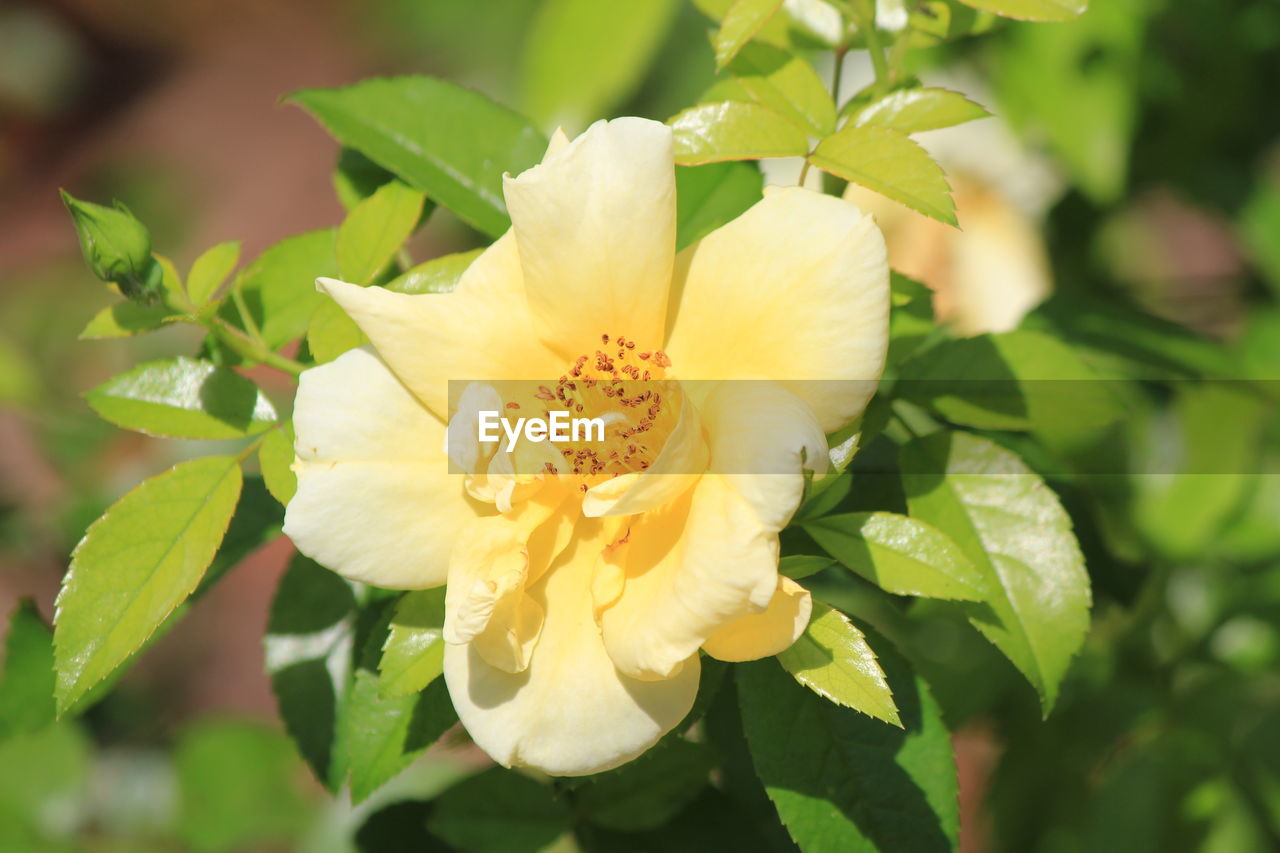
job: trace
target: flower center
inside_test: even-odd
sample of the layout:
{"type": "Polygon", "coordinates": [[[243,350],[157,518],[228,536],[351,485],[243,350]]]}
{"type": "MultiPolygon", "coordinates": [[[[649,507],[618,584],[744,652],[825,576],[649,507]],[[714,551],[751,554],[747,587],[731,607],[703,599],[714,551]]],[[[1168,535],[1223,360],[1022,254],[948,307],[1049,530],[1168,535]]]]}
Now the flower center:
{"type": "MultiPolygon", "coordinates": [[[[615,338],[603,334],[600,347],[591,354],[579,356],[554,387],[540,386],[534,396],[549,412],[558,408],[573,417],[601,418],[605,425],[603,441],[573,441],[556,445],[563,462],[545,464],[547,473],[576,475],[594,482],[650,468],[675,426],[680,410],[680,390],[678,382],[665,376],[671,362],[662,350],[642,350],[636,342],[620,335],[615,338]]],[[[584,492],[589,486],[585,482],[579,486],[584,492]]]]}

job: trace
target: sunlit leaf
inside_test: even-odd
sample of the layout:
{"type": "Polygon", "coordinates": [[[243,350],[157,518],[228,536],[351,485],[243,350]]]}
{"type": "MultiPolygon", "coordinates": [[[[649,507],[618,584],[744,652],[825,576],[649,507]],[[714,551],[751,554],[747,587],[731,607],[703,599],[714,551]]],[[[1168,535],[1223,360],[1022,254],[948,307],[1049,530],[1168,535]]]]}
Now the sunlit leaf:
{"type": "Polygon", "coordinates": [[[462,275],[483,250],[477,249],[471,251],[455,253],[438,257],[415,266],[387,284],[386,288],[396,292],[412,294],[425,293],[450,293],[456,286],[462,275]]]}
{"type": "Polygon", "coordinates": [[[336,240],[336,258],[340,277],[345,281],[362,285],[370,284],[380,271],[388,265],[413,230],[422,211],[425,198],[422,192],[412,189],[400,181],[392,181],[385,184],[357,205],[348,215],[338,230],[336,240]]]}
{"type": "Polygon", "coordinates": [[[675,140],[675,156],[678,164],[691,165],[723,161],[792,156],[803,156],[808,150],[808,138],[803,130],[779,114],[755,104],[730,101],[696,106],[679,113],[670,120],[675,140]]]}
{"type": "Polygon", "coordinates": [[[258,452],[259,463],[263,479],[270,494],[282,505],[287,505],[296,491],[297,485],[296,474],[290,469],[295,459],[294,444],[294,431],[292,422],[287,422],[267,434],[258,452]]]}
{"type": "Polygon", "coordinates": [[[215,245],[200,255],[193,264],[186,281],[187,294],[193,303],[198,307],[209,301],[220,286],[233,271],[239,260],[241,247],[238,240],[215,245]]]}
{"type": "Polygon", "coordinates": [[[900,453],[902,480],[911,514],[936,526],[951,537],[985,578],[986,601],[963,605],[971,622],[1018,667],[1040,694],[1046,714],[1053,707],[1061,681],[1088,628],[1091,593],[1084,563],[1070,520],[1053,491],[1017,455],[985,439],[966,433],[940,432],[904,445],[900,453]]]}
{"type": "Polygon", "coordinates": [[[862,634],[845,615],[816,601],[811,619],[805,631],[791,647],[778,655],[778,660],[799,682],[826,699],[897,726],[902,725],[891,691],[875,655],[862,634]]]}
{"type": "Polygon", "coordinates": [[[855,126],[883,126],[908,134],[953,126],[991,116],[985,108],[956,92],[939,88],[916,88],[898,90],[882,97],[854,111],[852,121],[855,126]]]}
{"type": "Polygon", "coordinates": [[[1031,21],[1066,21],[1077,17],[1084,13],[1089,6],[1089,0],[958,0],[976,9],[987,11],[1006,17],[1031,21]]]}
{"type": "Polygon", "coordinates": [[[232,457],[209,457],[181,463],[167,472],[145,481],[110,507],[89,529],[75,550],[57,602],[55,641],[57,669],[56,697],[60,711],[66,711],[94,685],[134,653],[181,602],[196,588],[221,543],[235,508],[242,484],[239,461],[232,457]]]}
{"type": "Polygon", "coordinates": [[[144,305],[133,302],[118,302],[99,311],[80,333],[79,338],[83,340],[105,339],[134,336],[161,328],[170,320],[176,316],[173,310],[164,304],[144,305]]]}
{"type": "Polygon", "coordinates": [[[543,125],[560,123],[575,128],[602,115],[637,88],[669,28],[680,3],[675,0],[647,0],[640,2],[597,0],[550,0],[540,4],[529,29],[521,76],[523,99],[530,115],[543,125]]]}
{"type": "MultiPolygon", "coordinates": [[[[236,287],[240,290],[253,320],[258,326],[267,345],[275,349],[304,335],[313,313],[324,298],[315,288],[316,278],[337,276],[335,229],[323,229],[289,237],[269,248],[243,270],[236,287]]],[[[229,299],[219,313],[234,324],[242,325],[236,308],[229,299]]]]}
{"type": "Polygon", "coordinates": [[[85,399],[101,417],[119,426],[161,436],[195,439],[229,439],[260,432],[276,422],[277,416],[272,405],[252,381],[229,368],[215,366],[209,362],[180,357],[172,360],[146,363],[113,378],[85,394],[85,399]]]}
{"type": "Polygon", "coordinates": [[[443,673],[444,587],[434,589],[410,591],[398,602],[378,667],[380,674],[379,693],[387,698],[420,691],[443,673]]]}
{"type": "Polygon", "coordinates": [[[770,659],[736,666],[742,720],[754,767],[782,821],[800,849],[809,853],[940,851],[957,849],[959,824],[956,769],[949,737],[938,707],[923,683],[884,639],[867,631],[879,653],[879,660],[897,706],[902,728],[897,728],[826,699],[799,685],[770,659]]]}
{"type": "Polygon", "coordinates": [[[808,62],[796,55],[769,45],[751,44],[744,47],[729,67],[732,77],[722,85],[728,101],[747,99],[788,118],[811,134],[821,137],[834,132],[837,116],[834,104],[827,87],[808,62]]]}
{"type": "Polygon", "coordinates": [[[762,197],[763,176],[757,168],[745,163],[722,163],[676,169],[677,203],[677,250],[685,248],[742,213],[762,197]]]}
{"type": "Polygon", "coordinates": [[[314,115],[341,143],[355,149],[456,213],[459,217],[493,237],[500,236],[510,225],[502,194],[502,173],[516,174],[538,162],[547,146],[545,138],[523,118],[476,92],[425,76],[371,79],[340,89],[307,89],[289,97],[314,115]]]}
{"type": "Polygon", "coordinates": [[[712,38],[717,70],[723,69],[737,55],[739,51],[782,6],[782,0],[735,0],[723,16],[719,28],[712,38]]]}
{"type": "Polygon", "coordinates": [[[369,339],[350,316],[331,298],[325,298],[313,313],[307,333],[307,343],[309,351],[317,364],[330,362],[349,350],[369,343],[369,339]]]}
{"type": "Polygon", "coordinates": [[[980,601],[984,595],[983,577],[954,542],[934,527],[917,519],[888,512],[873,512],[829,516],[805,523],[805,530],[825,549],[850,569],[889,592],[900,595],[980,601]]]}
{"type": "Polygon", "coordinates": [[[821,141],[809,159],[816,166],[839,177],[882,194],[921,213],[951,225],[956,225],[954,204],[944,172],[924,149],[904,134],[888,128],[869,126],[865,127],[847,127],[821,141]]]}

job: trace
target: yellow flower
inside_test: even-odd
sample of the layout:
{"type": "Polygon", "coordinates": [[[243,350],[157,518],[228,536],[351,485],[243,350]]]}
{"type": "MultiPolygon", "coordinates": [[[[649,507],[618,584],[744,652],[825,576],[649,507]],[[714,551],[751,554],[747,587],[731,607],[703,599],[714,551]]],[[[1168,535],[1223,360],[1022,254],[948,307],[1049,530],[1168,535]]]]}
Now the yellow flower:
{"type": "MultiPolygon", "coordinates": [[[[810,617],[809,594],[778,572],[778,534],[802,498],[804,466],[825,466],[828,434],[860,415],[883,368],[888,330],[888,274],[883,241],[872,220],[848,202],[797,188],[773,190],[751,209],[679,255],[675,253],[676,206],[671,134],[661,123],[629,118],[597,123],[572,143],[557,134],[542,164],[504,182],[513,228],[478,258],[448,295],[407,295],[323,279],[319,285],[360,325],[372,343],[302,375],[295,411],[298,491],[288,508],[285,529],[302,552],[351,579],[396,589],[446,585],[445,676],[454,705],[472,738],[497,761],[561,775],[589,774],[617,766],[644,751],[688,713],[699,683],[699,650],[729,662],[773,655],[792,644],[810,617]],[[606,447],[626,455],[531,474],[498,466],[452,474],[444,445],[448,421],[472,412],[479,397],[514,403],[499,390],[518,379],[548,400],[539,380],[619,369],[643,364],[669,394],[650,411],[645,443],[618,438],[638,422],[616,412],[606,447]]],[[[468,449],[451,439],[448,450],[458,456],[468,449]]]]}

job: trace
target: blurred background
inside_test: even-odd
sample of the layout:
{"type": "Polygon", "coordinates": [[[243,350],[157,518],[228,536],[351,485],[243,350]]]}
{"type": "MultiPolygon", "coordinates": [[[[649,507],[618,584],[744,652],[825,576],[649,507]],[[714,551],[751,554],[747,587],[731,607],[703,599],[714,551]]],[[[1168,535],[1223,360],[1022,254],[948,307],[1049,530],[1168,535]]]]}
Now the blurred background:
{"type": "MultiPolygon", "coordinates": [[[[155,249],[183,267],[217,241],[243,240],[245,259],[286,236],[341,221],[343,210],[330,184],[338,146],[304,113],[277,100],[298,87],[335,86],[378,74],[425,72],[470,85],[515,108],[529,108],[523,44],[541,9],[538,0],[111,0],[9,0],[0,6],[0,617],[29,597],[47,622],[71,551],[89,522],[137,481],[207,449],[123,432],[96,418],[78,395],[138,360],[192,351],[197,341],[181,328],[134,340],[76,341],[77,333],[111,297],[85,268],[58,187],[101,203],[119,197],[151,228],[155,249]]],[[[937,309],[966,334],[1042,321],[1069,328],[1077,306],[1103,303],[1159,320],[1170,359],[1217,363],[1229,378],[1280,379],[1280,4],[1271,0],[1100,0],[1079,22],[1046,26],[999,22],[968,38],[915,52],[921,78],[970,93],[1000,117],[921,137],[953,174],[963,234],[930,224],[868,196],[890,240],[892,264],[937,289],[937,309]]],[[[1052,720],[1041,723],[1032,696],[990,650],[920,606],[908,635],[958,734],[965,850],[1280,850],[1280,484],[1243,471],[1153,510],[1169,523],[1078,522],[1095,584],[1095,631],[1052,720]]],[[[0,742],[0,850],[354,850],[361,816],[407,794],[426,796],[482,763],[455,737],[355,812],[321,794],[280,730],[259,645],[272,592],[292,549],[278,539],[237,568],[127,674],[117,690],[79,721],[0,742]]],[[[688,3],[674,5],[648,50],[648,70],[637,86],[610,91],[563,121],[575,132],[598,115],[635,114],[666,120],[714,82],[708,18],[688,3]]],[[[441,212],[417,239],[422,258],[479,244],[478,237],[441,212]]],[[[1232,410],[1208,406],[1204,430],[1230,444],[1232,410]]],[[[1280,449],[1272,422],[1249,439],[1280,449]]],[[[868,72],[851,56],[848,91],[868,72]]],[[[770,165],[770,179],[794,181],[785,163],[770,165]]],[[[266,385],[287,410],[289,385],[266,385]]]]}

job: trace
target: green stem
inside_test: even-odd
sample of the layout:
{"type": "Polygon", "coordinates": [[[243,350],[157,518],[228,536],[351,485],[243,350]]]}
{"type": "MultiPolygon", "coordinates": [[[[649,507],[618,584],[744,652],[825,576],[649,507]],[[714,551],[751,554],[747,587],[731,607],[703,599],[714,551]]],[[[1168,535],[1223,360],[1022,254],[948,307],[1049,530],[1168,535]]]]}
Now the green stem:
{"type": "Polygon", "coordinates": [[[248,445],[237,455],[236,459],[237,463],[243,464],[252,454],[258,450],[270,433],[280,427],[276,426],[263,433],[248,445]]]}
{"type": "Polygon", "coordinates": [[[231,295],[244,327],[254,341],[262,342],[262,334],[247,306],[237,279],[236,286],[231,287],[231,295]]]}
{"type": "Polygon", "coordinates": [[[875,23],[873,15],[868,21],[859,21],[876,78],[875,90],[879,95],[888,91],[892,78],[892,73],[886,56],[884,44],[875,23]]]}
{"type": "Polygon", "coordinates": [[[296,376],[308,368],[299,362],[279,354],[267,347],[264,343],[252,339],[233,327],[220,317],[213,317],[204,325],[232,350],[245,357],[273,367],[296,376]]]}

